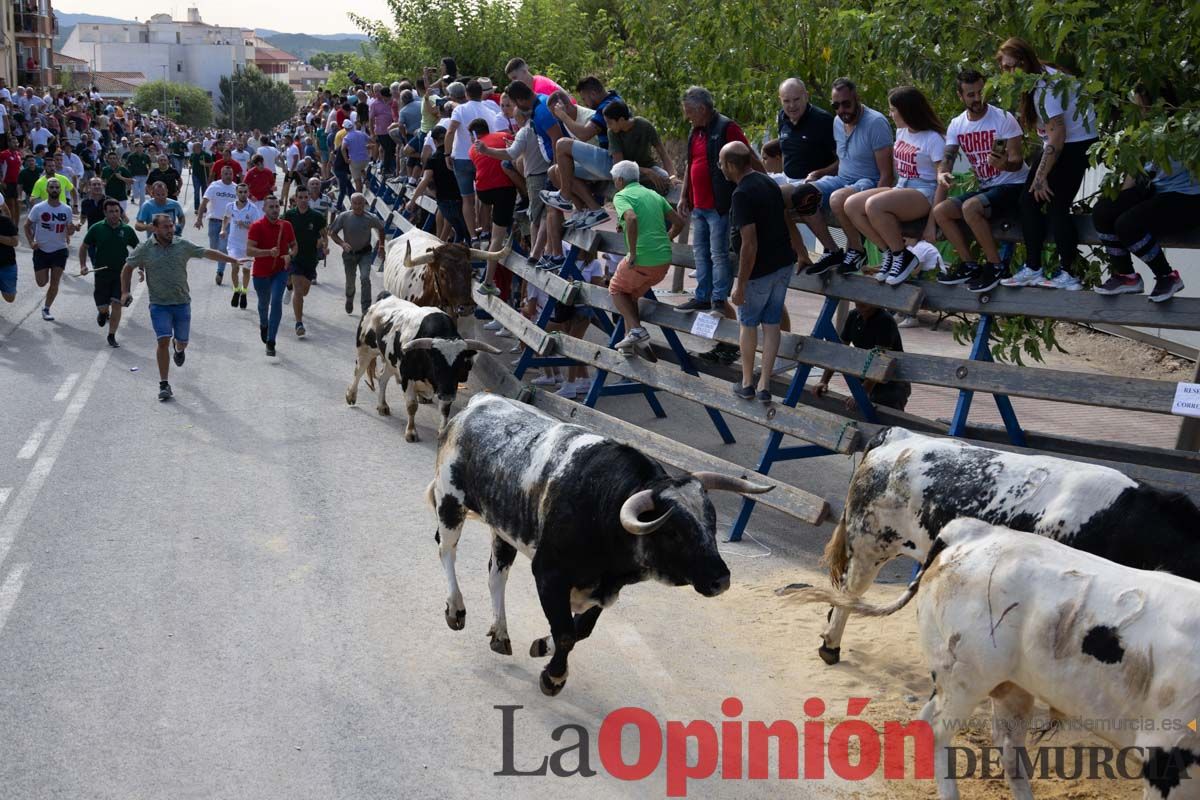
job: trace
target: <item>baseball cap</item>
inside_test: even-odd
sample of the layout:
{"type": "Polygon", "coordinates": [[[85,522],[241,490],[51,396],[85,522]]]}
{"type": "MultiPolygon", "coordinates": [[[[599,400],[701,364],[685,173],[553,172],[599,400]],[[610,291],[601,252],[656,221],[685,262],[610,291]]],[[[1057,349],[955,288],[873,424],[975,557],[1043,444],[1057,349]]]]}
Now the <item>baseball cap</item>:
{"type": "Polygon", "coordinates": [[[350,120],[346,119],[343,123],[343,129],[350,129],[354,127],[354,123],[350,120]]]}

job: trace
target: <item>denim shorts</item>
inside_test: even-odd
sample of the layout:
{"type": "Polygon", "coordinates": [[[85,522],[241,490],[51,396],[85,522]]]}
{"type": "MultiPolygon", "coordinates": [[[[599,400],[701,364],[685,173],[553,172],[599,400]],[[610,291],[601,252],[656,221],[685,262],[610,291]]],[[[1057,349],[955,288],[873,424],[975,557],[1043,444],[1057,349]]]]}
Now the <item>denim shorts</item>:
{"type": "Polygon", "coordinates": [[[900,189],[911,189],[921,192],[926,198],[928,202],[933,203],[936,189],[936,181],[923,180],[918,178],[902,178],[897,181],[895,188],[900,189]]]}
{"type": "Polygon", "coordinates": [[[186,343],[189,337],[191,316],[190,303],[167,305],[160,305],[151,303],[149,307],[152,325],[157,339],[172,338],[181,343],[186,343]]]}
{"type": "Polygon", "coordinates": [[[999,216],[1015,216],[1024,187],[1023,183],[1010,183],[970,192],[951,199],[955,201],[961,208],[967,200],[978,197],[988,217],[999,216]]]}
{"type": "Polygon", "coordinates": [[[18,269],[16,264],[8,266],[0,267],[0,294],[5,294],[12,295],[16,293],[17,287],[18,269]]]}
{"type": "Polygon", "coordinates": [[[612,158],[609,151],[589,143],[573,139],[571,151],[575,166],[575,174],[579,179],[587,181],[607,181],[611,179],[611,171],[613,164],[612,158]]]}
{"type": "Polygon", "coordinates": [[[474,183],[476,176],[476,170],[473,160],[469,159],[454,159],[453,162],[455,176],[460,192],[463,197],[468,197],[475,194],[475,188],[474,183]]]}
{"type": "Polygon", "coordinates": [[[878,180],[869,178],[863,178],[853,182],[838,175],[828,175],[811,183],[821,191],[822,199],[822,208],[826,211],[830,211],[830,199],[832,194],[839,189],[848,187],[858,191],[862,191],[874,188],[878,185],[878,180]]]}
{"type": "Polygon", "coordinates": [[[747,285],[743,304],[737,307],[738,320],[743,327],[755,327],[760,324],[769,325],[777,325],[781,322],[790,278],[795,273],[794,264],[784,266],[765,276],[750,280],[747,285]]]}

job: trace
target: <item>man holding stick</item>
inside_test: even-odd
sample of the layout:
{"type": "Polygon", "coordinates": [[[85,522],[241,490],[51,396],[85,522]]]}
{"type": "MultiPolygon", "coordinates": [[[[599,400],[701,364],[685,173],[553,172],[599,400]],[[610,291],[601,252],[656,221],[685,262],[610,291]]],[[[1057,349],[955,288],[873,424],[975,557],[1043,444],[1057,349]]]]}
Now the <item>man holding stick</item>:
{"type": "Polygon", "coordinates": [[[90,249],[94,266],[91,271],[95,273],[93,295],[97,310],[97,323],[101,328],[107,323],[109,327],[107,342],[111,348],[120,347],[115,336],[120,323],[122,312],[121,270],[125,265],[130,251],[138,247],[139,241],[133,229],[122,221],[122,212],[119,201],[109,198],[104,203],[104,220],[90,227],[84,237],[79,249],[80,275],[85,276],[89,273],[88,258],[90,249]]]}

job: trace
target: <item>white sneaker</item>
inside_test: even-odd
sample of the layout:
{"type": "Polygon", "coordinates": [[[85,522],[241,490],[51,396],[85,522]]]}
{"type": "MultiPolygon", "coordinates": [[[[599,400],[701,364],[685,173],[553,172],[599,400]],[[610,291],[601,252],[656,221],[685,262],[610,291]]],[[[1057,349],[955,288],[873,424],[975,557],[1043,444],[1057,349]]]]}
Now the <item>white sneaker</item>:
{"type": "Polygon", "coordinates": [[[697,278],[697,274],[696,270],[689,270],[687,274],[688,279],[693,279],[693,280],[697,278]]]}
{"type": "Polygon", "coordinates": [[[531,384],[535,386],[551,386],[556,385],[560,382],[556,375],[542,375],[531,380],[531,384]]]}
{"type": "Polygon", "coordinates": [[[593,381],[589,377],[584,379],[577,379],[574,383],[577,398],[584,400],[592,387],[593,381]]]}
{"type": "Polygon", "coordinates": [[[493,332],[498,331],[502,329],[502,325],[496,320],[491,320],[493,321],[488,322],[483,325],[484,330],[493,332]]]}
{"type": "Polygon", "coordinates": [[[1001,286],[1012,287],[1021,287],[1037,285],[1046,278],[1041,270],[1035,270],[1027,266],[1023,265],[1021,269],[1014,275],[1001,281],[1001,286]]]}
{"type": "Polygon", "coordinates": [[[495,332],[495,336],[502,338],[513,338],[513,334],[505,329],[501,329],[495,332]]]}
{"type": "Polygon", "coordinates": [[[576,382],[564,382],[562,386],[555,394],[560,397],[573,400],[577,398],[579,394],[576,382]]]}
{"type": "Polygon", "coordinates": [[[898,328],[911,328],[919,326],[918,320],[913,316],[905,314],[895,314],[894,318],[898,328]]]}
{"type": "Polygon", "coordinates": [[[1069,291],[1078,291],[1083,288],[1080,281],[1069,273],[1060,268],[1054,275],[1035,284],[1041,288],[1058,289],[1069,291]]]}

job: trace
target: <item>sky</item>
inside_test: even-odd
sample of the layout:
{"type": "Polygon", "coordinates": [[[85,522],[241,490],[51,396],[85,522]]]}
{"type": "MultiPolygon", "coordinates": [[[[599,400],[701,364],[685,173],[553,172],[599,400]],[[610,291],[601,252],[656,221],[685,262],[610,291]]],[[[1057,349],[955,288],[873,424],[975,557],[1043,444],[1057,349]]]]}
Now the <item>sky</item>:
{"type": "Polygon", "coordinates": [[[345,14],[349,12],[377,20],[387,21],[392,19],[385,0],[336,0],[332,3],[289,0],[256,0],[250,3],[238,3],[231,0],[148,0],[106,0],[102,3],[74,0],[62,3],[54,2],[54,9],[70,13],[88,13],[127,19],[144,20],[156,13],[171,13],[175,19],[186,19],[188,7],[198,7],[203,21],[212,24],[267,29],[291,33],[326,34],[361,32],[345,14]]]}

